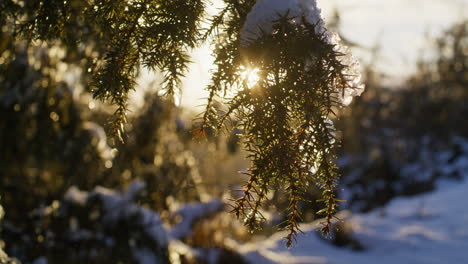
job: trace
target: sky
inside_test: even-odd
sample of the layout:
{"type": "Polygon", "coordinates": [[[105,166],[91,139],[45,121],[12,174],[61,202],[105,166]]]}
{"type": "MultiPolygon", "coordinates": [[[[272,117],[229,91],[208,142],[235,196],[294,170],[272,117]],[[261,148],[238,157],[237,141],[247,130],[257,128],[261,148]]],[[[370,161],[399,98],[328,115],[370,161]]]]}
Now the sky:
{"type": "MultiPolygon", "coordinates": [[[[410,74],[415,68],[415,63],[418,58],[430,56],[430,42],[427,37],[434,37],[451,25],[463,19],[468,19],[468,0],[338,0],[318,0],[318,4],[326,21],[336,7],[340,12],[342,23],[341,33],[347,38],[365,47],[373,47],[379,43],[381,53],[377,62],[376,68],[390,76],[389,78],[401,79],[410,74]]],[[[203,99],[207,94],[203,89],[209,84],[210,70],[212,63],[211,53],[207,45],[192,51],[192,64],[189,72],[183,82],[183,94],[181,98],[181,106],[193,107],[206,103],[203,99]]],[[[360,60],[361,64],[366,64],[369,60],[369,52],[361,50],[353,50],[353,54],[360,60]]],[[[209,12],[215,12],[221,5],[221,0],[212,0],[214,4],[209,6],[209,12]]]]}
{"type": "MultiPolygon", "coordinates": [[[[324,0],[320,1],[325,18],[335,6],[341,11],[342,19],[342,34],[354,41],[367,47],[372,47],[379,43],[381,47],[382,55],[378,62],[378,68],[397,76],[405,75],[413,70],[416,59],[427,55],[430,45],[427,37],[435,37],[446,28],[464,18],[468,20],[468,0],[379,0],[324,0]]],[[[366,56],[355,51],[360,58],[365,64],[366,56]]]]}

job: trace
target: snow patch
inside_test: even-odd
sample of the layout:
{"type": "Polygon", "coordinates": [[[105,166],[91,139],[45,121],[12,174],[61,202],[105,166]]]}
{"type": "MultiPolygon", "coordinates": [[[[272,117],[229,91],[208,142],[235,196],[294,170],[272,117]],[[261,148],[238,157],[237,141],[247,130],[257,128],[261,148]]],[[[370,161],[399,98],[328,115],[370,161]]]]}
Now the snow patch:
{"type": "MultiPolygon", "coordinates": [[[[136,215],[139,222],[134,225],[141,225],[144,229],[144,233],[149,236],[161,246],[168,246],[168,241],[167,232],[163,226],[159,214],[146,208],[141,207],[134,202],[138,195],[145,189],[146,185],[144,182],[138,181],[133,181],[129,186],[126,191],[120,192],[109,189],[99,186],[90,192],[81,191],[75,186],[69,188],[65,195],[65,200],[70,203],[83,206],[92,201],[98,201],[102,207],[102,221],[108,225],[117,225],[121,219],[132,219],[136,215]]],[[[79,235],[86,235],[84,234],[76,234],[79,235]]]]}
{"type": "Polygon", "coordinates": [[[317,25],[316,29],[319,34],[324,33],[324,23],[321,16],[321,11],[317,6],[316,0],[258,0],[248,15],[244,24],[241,30],[241,44],[245,46],[259,38],[264,34],[268,35],[272,33],[274,23],[279,17],[287,14],[289,18],[296,23],[300,23],[303,16],[309,24],[317,25]]]}
{"type": "Polygon", "coordinates": [[[170,233],[170,237],[176,239],[182,239],[191,235],[192,227],[194,223],[202,218],[215,213],[222,211],[224,208],[224,203],[219,200],[212,200],[212,201],[205,203],[188,204],[179,209],[173,213],[173,217],[178,217],[182,219],[178,224],[174,225],[170,233]]]}
{"type": "Polygon", "coordinates": [[[343,64],[347,66],[342,72],[346,78],[347,88],[335,91],[342,104],[346,106],[350,104],[355,96],[360,96],[365,88],[361,81],[360,67],[358,62],[351,54],[348,48],[342,44],[339,35],[328,32],[325,28],[325,25],[321,15],[321,10],[318,8],[316,0],[258,0],[248,15],[240,33],[240,41],[242,46],[248,46],[263,35],[269,35],[273,34],[273,24],[282,16],[286,16],[292,23],[300,25],[304,18],[307,23],[314,25],[316,33],[325,37],[324,41],[329,44],[334,45],[335,51],[341,54],[340,59],[343,64]]]}
{"type": "Polygon", "coordinates": [[[468,247],[468,212],[464,203],[462,202],[468,188],[468,180],[448,183],[434,192],[410,198],[397,198],[384,208],[367,214],[355,214],[346,222],[352,224],[353,236],[366,247],[364,251],[353,251],[349,249],[335,247],[319,237],[317,230],[319,221],[301,226],[305,234],[298,235],[297,243],[290,251],[285,247],[283,238],[287,233],[280,232],[263,241],[240,246],[239,250],[250,263],[322,263],[345,264],[353,263],[366,264],[386,264],[401,263],[424,264],[457,263],[468,263],[468,256],[465,251],[468,247]]]}

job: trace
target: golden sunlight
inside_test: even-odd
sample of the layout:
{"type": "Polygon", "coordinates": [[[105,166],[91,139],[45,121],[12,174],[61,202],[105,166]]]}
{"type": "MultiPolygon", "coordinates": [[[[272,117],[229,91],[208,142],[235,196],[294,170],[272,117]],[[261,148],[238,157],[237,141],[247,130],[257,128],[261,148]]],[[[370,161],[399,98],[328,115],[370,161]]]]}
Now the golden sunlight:
{"type": "Polygon", "coordinates": [[[241,78],[245,83],[249,89],[256,85],[257,83],[260,79],[259,72],[260,70],[257,68],[247,68],[243,66],[241,66],[240,69],[240,74],[241,78]]]}

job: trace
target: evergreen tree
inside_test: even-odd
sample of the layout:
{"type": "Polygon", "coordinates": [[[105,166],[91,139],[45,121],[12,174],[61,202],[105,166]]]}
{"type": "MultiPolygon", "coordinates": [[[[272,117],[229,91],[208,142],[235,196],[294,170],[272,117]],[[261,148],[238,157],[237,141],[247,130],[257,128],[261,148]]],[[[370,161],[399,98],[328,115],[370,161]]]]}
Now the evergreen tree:
{"type": "MultiPolygon", "coordinates": [[[[337,37],[326,30],[314,0],[266,0],[256,2],[252,0],[224,0],[225,6],[210,22],[208,29],[202,28],[207,0],[107,0],[102,1],[62,0],[2,0],[0,4],[0,24],[2,37],[1,56],[2,61],[14,60],[12,50],[20,44],[27,47],[42,46],[56,47],[65,52],[63,62],[78,69],[82,84],[96,99],[112,103],[116,106],[110,132],[123,142],[128,93],[136,88],[135,80],[141,67],[160,72],[165,76],[161,86],[170,100],[176,95],[190,59],[188,51],[204,41],[212,41],[216,68],[213,73],[206,110],[194,131],[196,137],[205,135],[208,129],[218,132],[224,127],[233,128],[228,121],[235,119],[235,128],[240,129],[245,148],[252,162],[251,168],[245,173],[250,177],[243,192],[243,196],[234,202],[234,211],[238,217],[243,217],[247,226],[255,228],[262,219],[260,208],[270,189],[278,185],[285,187],[290,199],[289,214],[286,226],[290,232],[287,238],[289,246],[298,230],[297,220],[301,217],[298,204],[304,197],[309,185],[316,184],[322,189],[323,214],[327,217],[322,230],[327,233],[337,206],[335,192],[338,176],[336,169],[334,149],[337,141],[332,120],[336,108],[349,104],[352,97],[362,92],[355,63],[341,46],[337,37]],[[225,105],[227,110],[223,112],[215,107],[215,100],[225,105]]],[[[5,93],[7,79],[0,79],[0,92],[5,93]]],[[[42,89],[50,89],[47,82],[43,82],[42,89]]],[[[0,66],[3,73],[9,72],[0,66]]],[[[46,99],[51,93],[45,93],[46,99]]]]}

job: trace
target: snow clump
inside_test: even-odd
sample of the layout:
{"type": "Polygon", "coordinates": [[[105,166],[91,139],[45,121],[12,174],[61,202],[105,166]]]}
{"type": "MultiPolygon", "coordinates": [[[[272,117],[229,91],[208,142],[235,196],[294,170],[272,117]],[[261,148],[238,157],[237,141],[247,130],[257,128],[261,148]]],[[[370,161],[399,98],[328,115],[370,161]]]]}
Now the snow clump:
{"type": "Polygon", "coordinates": [[[326,43],[335,46],[334,50],[340,55],[338,59],[346,66],[342,73],[346,79],[347,88],[343,89],[336,89],[339,101],[343,106],[347,106],[351,103],[354,96],[360,96],[365,88],[361,81],[360,64],[351,54],[348,47],[342,44],[341,40],[338,34],[332,33],[326,30],[324,21],[321,15],[321,10],[318,8],[316,0],[258,0],[248,15],[240,33],[241,46],[245,47],[258,39],[263,35],[268,35],[273,34],[273,26],[280,16],[287,15],[293,24],[301,24],[304,18],[307,23],[315,25],[315,31],[318,35],[322,35],[326,43]]]}
{"type": "Polygon", "coordinates": [[[321,15],[321,11],[317,6],[316,0],[258,0],[248,15],[244,24],[241,30],[241,45],[246,46],[252,41],[254,41],[264,34],[271,34],[273,30],[273,24],[279,17],[287,14],[295,23],[300,23],[303,16],[308,23],[316,25],[316,32],[320,34],[325,32],[324,23],[321,15]]]}

